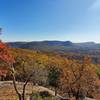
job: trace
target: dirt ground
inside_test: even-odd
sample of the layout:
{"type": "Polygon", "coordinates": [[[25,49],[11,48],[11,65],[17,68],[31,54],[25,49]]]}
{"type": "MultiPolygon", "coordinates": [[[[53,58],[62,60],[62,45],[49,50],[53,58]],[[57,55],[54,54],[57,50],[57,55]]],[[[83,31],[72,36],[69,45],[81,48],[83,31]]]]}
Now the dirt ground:
{"type": "MultiPolygon", "coordinates": [[[[13,85],[11,81],[8,81],[4,82],[0,81],[0,100],[18,100],[18,98],[14,89],[13,85]]],[[[26,98],[30,97],[27,95],[30,95],[32,92],[32,85],[30,84],[28,84],[26,88],[26,92],[27,96],[26,98]]],[[[22,92],[22,87],[23,83],[17,83],[18,90],[21,92],[22,92]]]]}
{"type": "MultiPolygon", "coordinates": [[[[12,81],[0,81],[0,100],[18,100],[18,98],[14,89],[12,81]]],[[[47,91],[53,96],[54,95],[54,91],[50,90],[47,88],[39,86],[33,86],[31,85],[33,84],[29,83],[26,88],[26,100],[29,100],[29,95],[34,91],[35,92],[39,91],[37,92],[43,91],[47,91]]],[[[17,86],[20,93],[22,92],[22,88],[23,84],[22,82],[17,82],[17,86]]],[[[95,100],[93,99],[87,98],[84,100],[95,100]]],[[[75,100],[73,98],[70,100],[75,100]]],[[[94,99],[96,100],[100,100],[100,99],[94,99]]],[[[58,97],[60,97],[59,94],[58,97]]]]}

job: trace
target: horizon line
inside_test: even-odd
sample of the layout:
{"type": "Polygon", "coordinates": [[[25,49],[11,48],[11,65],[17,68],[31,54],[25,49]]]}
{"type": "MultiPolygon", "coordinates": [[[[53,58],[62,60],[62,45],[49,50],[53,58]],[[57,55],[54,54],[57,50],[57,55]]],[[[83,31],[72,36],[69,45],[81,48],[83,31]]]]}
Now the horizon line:
{"type": "Polygon", "coordinates": [[[14,42],[43,42],[48,41],[52,42],[53,41],[66,42],[68,41],[74,43],[100,43],[100,42],[90,41],[83,41],[77,42],[69,40],[28,40],[30,41],[26,40],[17,40],[13,41],[2,41],[5,42],[9,42],[7,43],[14,42]]]}

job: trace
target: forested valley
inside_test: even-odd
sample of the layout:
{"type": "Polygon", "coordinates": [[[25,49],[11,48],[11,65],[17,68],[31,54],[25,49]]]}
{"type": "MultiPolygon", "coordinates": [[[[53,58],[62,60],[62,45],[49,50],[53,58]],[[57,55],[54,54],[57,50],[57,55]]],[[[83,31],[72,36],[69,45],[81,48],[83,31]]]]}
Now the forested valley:
{"type": "Polygon", "coordinates": [[[9,45],[2,42],[0,42],[0,83],[0,100],[8,100],[7,98],[11,98],[9,100],[85,100],[85,98],[89,98],[93,99],[100,100],[100,64],[94,60],[94,56],[96,59],[96,55],[92,55],[92,56],[88,54],[74,53],[69,52],[69,53],[48,52],[44,52],[40,51],[32,50],[25,49],[15,48],[10,47],[9,45]],[[38,87],[43,87],[39,89],[38,88],[38,87]]]}

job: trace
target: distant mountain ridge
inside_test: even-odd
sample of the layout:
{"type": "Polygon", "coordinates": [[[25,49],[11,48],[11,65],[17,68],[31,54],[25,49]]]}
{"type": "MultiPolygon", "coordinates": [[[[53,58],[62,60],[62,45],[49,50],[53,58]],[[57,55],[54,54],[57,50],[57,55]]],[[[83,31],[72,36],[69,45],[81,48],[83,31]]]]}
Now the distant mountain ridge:
{"type": "Polygon", "coordinates": [[[28,49],[32,50],[47,51],[65,51],[63,52],[70,51],[83,50],[87,51],[85,50],[98,50],[99,49],[100,51],[100,44],[98,44],[94,42],[88,42],[78,43],[74,43],[70,41],[33,41],[31,42],[7,42],[9,43],[6,43],[12,47],[17,48],[28,49]]]}

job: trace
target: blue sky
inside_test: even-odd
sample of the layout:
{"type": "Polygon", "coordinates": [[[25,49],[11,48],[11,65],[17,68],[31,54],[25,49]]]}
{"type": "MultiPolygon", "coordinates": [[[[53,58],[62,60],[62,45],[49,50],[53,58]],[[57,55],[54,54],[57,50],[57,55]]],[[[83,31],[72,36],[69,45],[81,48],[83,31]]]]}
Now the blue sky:
{"type": "Polygon", "coordinates": [[[75,42],[95,41],[100,43],[100,0],[0,0],[0,27],[4,28],[1,37],[4,41],[27,41],[46,40],[61,40],[65,41],[69,40],[75,42]]]}

